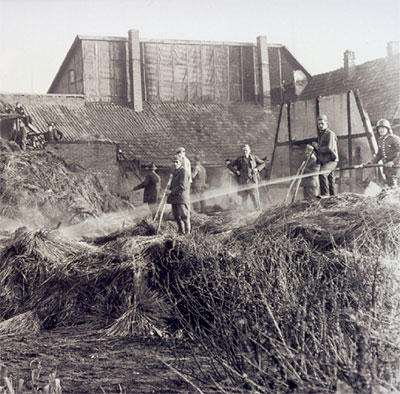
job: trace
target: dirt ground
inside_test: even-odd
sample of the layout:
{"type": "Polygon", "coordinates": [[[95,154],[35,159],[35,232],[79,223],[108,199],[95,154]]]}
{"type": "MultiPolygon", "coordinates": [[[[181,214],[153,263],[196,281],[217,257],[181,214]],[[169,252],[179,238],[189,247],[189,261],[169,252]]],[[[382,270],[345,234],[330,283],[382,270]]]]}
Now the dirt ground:
{"type": "Polygon", "coordinates": [[[41,388],[48,383],[48,377],[49,373],[56,371],[61,383],[63,394],[69,393],[73,394],[98,393],[104,394],[133,393],[188,393],[197,391],[193,387],[162,363],[160,359],[169,364],[173,364],[175,359],[164,343],[159,338],[147,339],[104,337],[101,332],[82,326],[77,327],[58,329],[50,331],[44,331],[34,336],[1,336],[0,341],[0,362],[8,367],[9,373],[17,380],[21,378],[28,382],[26,392],[31,392],[29,386],[31,370],[30,363],[40,361],[42,368],[40,383],[41,388]]]}

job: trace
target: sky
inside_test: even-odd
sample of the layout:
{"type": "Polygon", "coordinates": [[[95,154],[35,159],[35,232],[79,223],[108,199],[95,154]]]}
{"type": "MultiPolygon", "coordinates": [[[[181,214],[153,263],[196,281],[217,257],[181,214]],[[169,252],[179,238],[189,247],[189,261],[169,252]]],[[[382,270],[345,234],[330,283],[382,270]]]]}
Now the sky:
{"type": "Polygon", "coordinates": [[[343,67],[343,55],[346,50],[355,51],[356,64],[387,56],[387,42],[400,41],[400,0],[172,0],[0,0],[0,93],[46,93],[68,51],[77,35],[127,37],[129,29],[138,29],[141,38],[238,42],[256,42],[257,36],[267,36],[268,42],[285,45],[308,72],[313,75],[334,70],[343,67]]]}

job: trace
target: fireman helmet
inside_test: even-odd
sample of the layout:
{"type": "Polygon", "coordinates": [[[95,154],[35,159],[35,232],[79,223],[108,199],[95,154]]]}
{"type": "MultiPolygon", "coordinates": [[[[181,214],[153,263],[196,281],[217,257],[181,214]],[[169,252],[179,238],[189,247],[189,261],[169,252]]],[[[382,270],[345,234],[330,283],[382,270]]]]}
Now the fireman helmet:
{"type": "Polygon", "coordinates": [[[388,129],[389,133],[392,133],[392,131],[390,123],[387,119],[380,119],[379,121],[378,119],[377,126],[375,127],[379,128],[380,127],[384,127],[388,129]]]}

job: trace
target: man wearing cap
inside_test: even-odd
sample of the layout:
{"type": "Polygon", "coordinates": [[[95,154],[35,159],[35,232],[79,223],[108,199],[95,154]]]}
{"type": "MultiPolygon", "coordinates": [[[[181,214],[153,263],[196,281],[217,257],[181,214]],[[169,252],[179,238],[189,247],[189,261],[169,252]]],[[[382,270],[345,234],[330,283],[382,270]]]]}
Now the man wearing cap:
{"type": "Polygon", "coordinates": [[[336,134],[328,128],[328,119],[326,115],[321,115],[317,117],[317,125],[319,132],[318,139],[318,143],[313,142],[312,145],[317,154],[317,163],[321,165],[320,170],[321,174],[319,175],[320,191],[321,197],[326,196],[332,196],[336,194],[336,188],[334,174],[334,170],[336,169],[339,160],[336,134]]]}
{"type": "Polygon", "coordinates": [[[159,197],[160,187],[160,177],[155,171],[157,168],[153,162],[148,169],[149,171],[145,178],[143,182],[132,189],[136,191],[143,188],[144,189],[143,200],[144,203],[147,203],[153,217],[157,210],[157,202],[159,197]]]}
{"type": "Polygon", "coordinates": [[[380,119],[377,123],[377,131],[379,135],[378,144],[378,151],[374,158],[368,163],[377,163],[382,160],[384,165],[383,171],[385,175],[387,184],[391,187],[398,187],[398,179],[400,176],[400,137],[394,134],[389,121],[385,119],[380,119]]]}
{"type": "Polygon", "coordinates": [[[183,147],[179,147],[176,153],[181,160],[184,168],[189,175],[190,179],[190,182],[192,182],[191,168],[191,164],[189,159],[186,157],[185,148],[183,147]]]}
{"type": "Polygon", "coordinates": [[[246,206],[249,195],[253,203],[255,209],[258,209],[257,192],[255,183],[259,173],[265,166],[265,161],[252,154],[251,153],[250,145],[246,144],[242,146],[242,155],[238,157],[232,162],[227,167],[238,176],[239,190],[240,188],[239,194],[242,198],[242,203],[246,206]],[[245,186],[249,184],[249,187],[245,186]]]}
{"type": "Polygon", "coordinates": [[[190,180],[189,182],[190,173],[186,171],[183,165],[183,160],[179,155],[175,155],[173,160],[174,168],[172,176],[170,188],[168,194],[167,203],[171,204],[172,213],[174,218],[178,225],[178,231],[182,234],[189,234],[191,229],[190,223],[189,206],[190,180]]]}

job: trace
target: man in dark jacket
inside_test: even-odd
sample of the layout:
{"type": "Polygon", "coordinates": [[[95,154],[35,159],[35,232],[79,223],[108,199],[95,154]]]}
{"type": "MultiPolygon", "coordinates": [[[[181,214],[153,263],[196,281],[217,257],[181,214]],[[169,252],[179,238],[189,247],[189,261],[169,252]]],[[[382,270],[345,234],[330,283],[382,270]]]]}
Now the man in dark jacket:
{"type": "Polygon", "coordinates": [[[398,179],[400,176],[400,137],[394,134],[389,121],[385,119],[380,119],[377,124],[377,131],[379,135],[378,146],[378,151],[374,158],[369,163],[377,163],[382,159],[384,166],[383,171],[386,177],[387,184],[392,187],[398,187],[398,179]]]}
{"type": "Polygon", "coordinates": [[[175,168],[173,172],[170,188],[168,194],[167,203],[171,204],[172,213],[174,218],[178,225],[178,231],[182,234],[189,234],[191,229],[190,222],[189,208],[190,184],[190,173],[184,169],[182,158],[176,155],[173,162],[175,168]]]}
{"type": "Polygon", "coordinates": [[[148,205],[153,217],[155,215],[157,208],[157,202],[159,197],[160,187],[160,177],[155,171],[157,168],[153,162],[149,168],[149,172],[146,176],[143,182],[136,186],[133,190],[138,190],[143,188],[144,190],[143,198],[143,202],[148,204],[148,205]]]}
{"type": "Polygon", "coordinates": [[[249,195],[253,203],[255,209],[258,209],[257,195],[258,191],[256,189],[257,185],[255,184],[259,173],[265,166],[265,161],[252,154],[251,153],[250,145],[246,144],[242,146],[243,154],[235,159],[235,160],[228,165],[228,168],[238,176],[239,189],[239,193],[242,198],[242,204],[246,206],[249,195]]]}
{"type": "Polygon", "coordinates": [[[319,130],[318,143],[314,142],[312,144],[317,154],[317,163],[321,165],[319,178],[320,186],[320,195],[323,196],[336,195],[336,188],[334,174],[334,170],[336,169],[339,160],[336,134],[328,128],[328,119],[326,115],[321,115],[317,117],[317,126],[319,130]]]}

